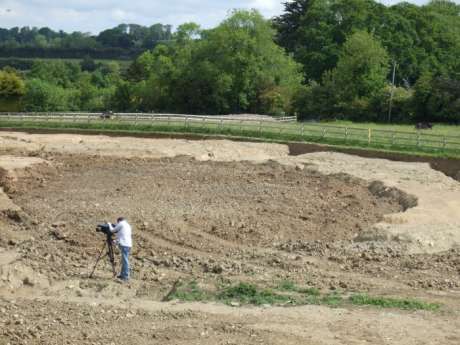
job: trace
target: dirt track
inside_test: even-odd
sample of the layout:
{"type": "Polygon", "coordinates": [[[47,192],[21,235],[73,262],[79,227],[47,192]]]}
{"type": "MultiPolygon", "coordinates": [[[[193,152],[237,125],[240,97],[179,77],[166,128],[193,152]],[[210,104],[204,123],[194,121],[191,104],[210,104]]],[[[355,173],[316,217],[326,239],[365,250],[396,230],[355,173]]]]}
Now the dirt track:
{"type": "Polygon", "coordinates": [[[460,291],[459,250],[455,247],[460,241],[460,184],[425,164],[374,160],[334,153],[316,153],[290,157],[286,146],[222,141],[150,140],[144,139],[2,133],[0,137],[0,182],[7,193],[1,193],[0,242],[0,344],[44,343],[60,345],[65,337],[70,343],[95,344],[121,343],[128,344],[291,344],[458,344],[460,324],[458,296],[460,291]],[[441,313],[367,309],[334,309],[323,307],[269,308],[233,308],[212,304],[167,304],[159,302],[177,279],[195,279],[205,286],[226,282],[246,281],[270,288],[285,279],[326,291],[336,290],[415,298],[444,304],[441,313]],[[95,281],[86,278],[102,240],[92,229],[99,222],[113,219],[122,213],[134,226],[133,280],[128,286],[112,282],[107,265],[99,267],[95,281]],[[118,327],[127,321],[131,338],[120,343],[118,327]],[[103,304],[104,314],[92,308],[92,304],[103,304]],[[105,329],[97,333],[98,328],[85,326],[93,323],[105,329]]]}

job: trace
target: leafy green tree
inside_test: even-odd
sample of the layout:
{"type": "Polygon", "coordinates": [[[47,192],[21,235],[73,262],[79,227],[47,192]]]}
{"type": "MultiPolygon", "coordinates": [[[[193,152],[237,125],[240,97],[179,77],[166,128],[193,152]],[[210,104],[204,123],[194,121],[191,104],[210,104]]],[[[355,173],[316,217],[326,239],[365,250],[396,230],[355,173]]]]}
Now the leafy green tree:
{"type": "Polygon", "coordinates": [[[332,69],[336,66],[341,49],[347,37],[357,31],[369,31],[383,44],[393,61],[398,63],[397,83],[405,81],[413,85],[423,71],[431,71],[435,73],[448,74],[458,70],[460,49],[460,6],[449,0],[435,0],[423,6],[403,2],[387,7],[373,0],[294,0],[285,4],[285,13],[275,19],[274,24],[278,31],[277,42],[294,55],[295,59],[303,65],[306,78],[321,81],[324,72],[332,69]]]}
{"type": "Polygon", "coordinates": [[[80,62],[80,66],[82,71],[94,72],[97,68],[98,67],[95,61],[89,56],[85,56],[85,58],[80,62]]]}
{"type": "Polygon", "coordinates": [[[25,84],[23,80],[13,71],[9,71],[8,69],[3,69],[5,70],[0,70],[0,98],[5,99],[17,99],[23,96],[25,92],[25,84]]]}
{"type": "Polygon", "coordinates": [[[317,81],[312,81],[307,85],[300,88],[294,97],[293,105],[295,113],[299,120],[325,120],[336,119],[338,112],[338,98],[336,92],[336,88],[332,77],[332,73],[329,71],[324,74],[322,84],[315,82],[317,81]]]}
{"type": "Polygon", "coordinates": [[[174,35],[174,42],[167,45],[158,45],[153,51],[142,54],[129,69],[129,79],[137,85],[138,95],[134,98],[140,102],[140,107],[145,110],[172,111],[191,113],[204,113],[253,112],[282,113],[291,111],[291,101],[296,88],[300,87],[302,79],[300,68],[274,41],[275,32],[267,21],[256,11],[235,11],[215,29],[201,31],[198,25],[191,23],[183,24],[174,35]]]}
{"type": "Polygon", "coordinates": [[[443,122],[460,123],[460,81],[443,76],[433,76],[430,72],[425,72],[416,83],[414,89],[413,106],[415,119],[421,121],[443,122]]]}
{"type": "Polygon", "coordinates": [[[69,62],[65,62],[61,60],[49,62],[50,61],[43,61],[37,60],[32,67],[28,77],[32,79],[39,79],[48,82],[52,84],[58,85],[64,88],[68,88],[72,86],[79,78],[81,74],[81,69],[79,63],[69,62]]]}
{"type": "Polygon", "coordinates": [[[20,103],[21,99],[25,93],[25,84],[21,77],[12,70],[6,68],[0,71],[0,111],[18,111],[20,108],[20,103]]]}
{"type": "Polygon", "coordinates": [[[301,119],[316,118],[314,119],[343,118],[361,120],[379,120],[379,113],[375,111],[375,103],[380,101],[382,91],[387,84],[386,77],[388,73],[388,54],[379,41],[365,31],[357,31],[349,37],[343,46],[338,60],[337,67],[331,71],[324,73],[321,84],[312,82],[296,95],[295,108],[301,119]]]}
{"type": "Polygon", "coordinates": [[[348,38],[341,51],[337,65],[333,73],[333,77],[335,82],[340,99],[344,102],[351,101],[358,98],[371,98],[384,88],[387,82],[386,78],[389,72],[388,55],[386,51],[379,42],[370,34],[364,31],[360,31],[355,33],[348,38]]]}
{"type": "Polygon", "coordinates": [[[73,90],[66,90],[61,87],[39,79],[32,79],[27,81],[26,88],[26,92],[23,101],[24,110],[29,111],[69,111],[78,109],[77,93],[73,90]]]}
{"type": "Polygon", "coordinates": [[[274,24],[278,31],[277,42],[292,53],[298,62],[303,63],[305,78],[320,81],[325,71],[333,69],[337,63],[341,47],[347,37],[356,30],[363,30],[374,31],[379,25],[379,17],[385,15],[386,10],[384,6],[372,0],[298,0],[285,3],[285,13],[274,20],[274,24]]]}

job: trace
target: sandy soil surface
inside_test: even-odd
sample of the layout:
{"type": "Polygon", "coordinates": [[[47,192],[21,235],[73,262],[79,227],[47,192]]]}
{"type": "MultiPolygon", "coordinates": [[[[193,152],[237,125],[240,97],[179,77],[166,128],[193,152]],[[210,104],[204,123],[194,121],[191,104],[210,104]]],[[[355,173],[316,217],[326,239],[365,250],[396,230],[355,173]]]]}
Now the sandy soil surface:
{"type": "Polygon", "coordinates": [[[235,142],[224,140],[197,141],[162,139],[133,139],[128,137],[114,138],[105,136],[59,135],[46,135],[3,132],[0,136],[0,147],[2,152],[25,152],[36,155],[47,152],[107,156],[157,158],[186,155],[201,161],[242,161],[263,162],[269,160],[274,160],[287,165],[309,164],[311,168],[327,174],[344,173],[370,181],[381,181],[386,187],[395,187],[418,198],[418,204],[403,215],[399,214],[387,218],[375,227],[377,237],[388,237],[412,243],[409,249],[413,252],[437,252],[460,246],[460,184],[456,181],[422,163],[390,162],[386,160],[369,159],[329,152],[314,153],[293,157],[288,155],[288,146],[272,144],[235,142]]]}
{"type": "Polygon", "coordinates": [[[3,312],[0,316],[0,343],[21,344],[141,344],[207,344],[211,345],[220,344],[236,345],[255,344],[301,344],[322,345],[367,344],[421,345],[436,344],[458,344],[460,340],[460,321],[444,315],[434,315],[425,312],[411,313],[362,309],[347,310],[310,306],[294,308],[234,308],[212,304],[170,304],[138,300],[131,304],[116,299],[99,302],[89,299],[69,299],[62,301],[41,298],[34,301],[33,307],[29,300],[19,299],[12,301],[0,300],[0,308],[3,312]]]}
{"type": "Polygon", "coordinates": [[[0,133],[0,204],[0,287],[0,344],[188,344],[458,344],[460,339],[460,291],[459,208],[460,184],[424,164],[391,162],[334,153],[317,153],[291,157],[285,145],[208,141],[162,140],[70,135],[31,135],[19,133],[0,133]],[[213,304],[160,303],[177,280],[186,281],[192,279],[204,286],[243,281],[274,288],[280,281],[289,280],[301,286],[318,288],[322,291],[363,292],[375,295],[413,297],[443,305],[440,312],[412,312],[366,308],[333,309],[321,306],[291,307],[231,307],[213,304]],[[132,256],[133,280],[124,286],[113,281],[106,262],[97,267],[95,280],[87,277],[104,239],[94,231],[95,224],[125,215],[135,228],[135,245],[132,256]]]}
{"type": "Polygon", "coordinates": [[[330,174],[345,172],[362,179],[370,181],[382,181],[386,187],[394,187],[416,197],[416,204],[403,213],[393,214],[385,217],[385,221],[378,224],[373,228],[377,231],[377,235],[389,236],[401,240],[406,240],[412,242],[411,250],[416,251],[422,250],[430,252],[436,252],[460,246],[460,183],[438,171],[431,169],[429,164],[417,163],[391,162],[387,160],[358,158],[336,153],[316,153],[298,156],[299,161],[314,164],[321,173],[330,174]]]}

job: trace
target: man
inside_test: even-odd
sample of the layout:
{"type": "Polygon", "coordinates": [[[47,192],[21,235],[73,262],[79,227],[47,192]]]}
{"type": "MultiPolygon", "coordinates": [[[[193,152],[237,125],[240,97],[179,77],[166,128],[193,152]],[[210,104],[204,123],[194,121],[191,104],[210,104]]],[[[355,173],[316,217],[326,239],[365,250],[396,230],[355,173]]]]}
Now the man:
{"type": "Polygon", "coordinates": [[[129,255],[131,250],[132,244],[132,229],[129,223],[122,217],[118,217],[116,226],[114,227],[109,223],[109,227],[112,233],[115,233],[117,238],[116,242],[120,249],[122,257],[122,266],[120,276],[116,277],[124,281],[128,281],[130,276],[129,259],[129,255]]]}

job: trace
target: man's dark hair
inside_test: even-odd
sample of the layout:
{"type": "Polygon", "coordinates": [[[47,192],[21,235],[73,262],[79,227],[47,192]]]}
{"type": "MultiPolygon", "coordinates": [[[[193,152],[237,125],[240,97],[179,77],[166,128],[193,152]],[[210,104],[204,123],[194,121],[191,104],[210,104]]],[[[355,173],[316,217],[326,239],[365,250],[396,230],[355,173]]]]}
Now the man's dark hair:
{"type": "Polygon", "coordinates": [[[117,219],[117,223],[118,223],[125,220],[125,218],[124,217],[120,217],[118,218],[117,219]]]}

